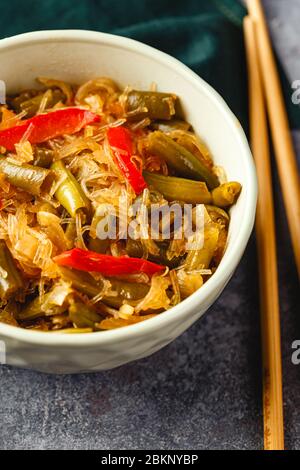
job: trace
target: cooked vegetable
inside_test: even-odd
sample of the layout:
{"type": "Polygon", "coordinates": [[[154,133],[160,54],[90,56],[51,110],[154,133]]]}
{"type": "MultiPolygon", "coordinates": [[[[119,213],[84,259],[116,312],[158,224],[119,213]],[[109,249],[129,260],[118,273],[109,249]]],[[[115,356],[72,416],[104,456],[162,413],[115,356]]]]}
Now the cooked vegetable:
{"type": "Polygon", "coordinates": [[[28,141],[33,144],[41,143],[59,136],[66,134],[74,134],[89,124],[97,122],[101,119],[98,116],[86,110],[75,108],[68,108],[51,112],[51,113],[37,115],[30,119],[24,121],[19,125],[0,131],[0,146],[2,146],[9,150],[13,150],[15,145],[20,142],[25,133],[29,130],[28,141]]]}
{"type": "Polygon", "coordinates": [[[151,255],[150,254],[148,259],[154,262],[159,263],[170,268],[171,269],[173,269],[179,266],[179,265],[182,260],[182,256],[174,256],[170,259],[168,256],[168,249],[164,246],[159,245],[159,253],[157,256],[151,255]]]}
{"type": "MultiPolygon", "coordinates": [[[[193,249],[188,252],[184,266],[187,271],[190,272],[194,270],[198,270],[205,269],[209,268],[210,263],[214,255],[215,249],[216,251],[219,235],[219,230],[216,224],[210,223],[212,224],[207,224],[204,230],[204,240],[202,245],[201,240],[199,242],[199,248],[193,249]]],[[[197,243],[196,239],[194,243],[197,243]]]]}
{"type": "Polygon", "coordinates": [[[98,328],[104,330],[108,330],[122,327],[135,324],[152,318],[156,316],[155,314],[149,314],[151,315],[137,316],[130,316],[132,317],[126,319],[118,318],[119,319],[114,318],[110,318],[103,320],[99,323],[98,328]]]}
{"type": "Polygon", "coordinates": [[[206,209],[209,215],[213,222],[221,224],[227,227],[230,219],[228,213],[223,209],[219,207],[211,205],[206,205],[206,209]]]}
{"type": "Polygon", "coordinates": [[[0,241],[0,300],[2,301],[7,299],[14,294],[23,287],[23,283],[22,278],[6,245],[4,241],[0,241]]]}
{"type": "MultiPolygon", "coordinates": [[[[29,320],[33,320],[46,314],[47,310],[43,307],[43,300],[41,303],[41,301],[40,297],[36,297],[33,301],[29,302],[18,315],[18,320],[28,321],[29,320]]],[[[53,313],[53,314],[57,314],[62,313],[65,309],[63,306],[59,306],[53,313]]],[[[50,295],[51,294],[45,294],[44,299],[43,298],[44,302],[50,295]]]]}
{"type": "Polygon", "coordinates": [[[25,90],[18,94],[14,96],[10,97],[8,97],[7,101],[10,107],[18,114],[22,112],[22,108],[21,107],[22,103],[23,103],[37,96],[41,96],[43,91],[39,90],[31,89],[33,90],[25,90]]]}
{"type": "Polygon", "coordinates": [[[150,288],[148,284],[134,282],[130,282],[122,281],[116,279],[110,278],[111,288],[110,292],[103,296],[103,302],[113,307],[117,308],[121,306],[125,301],[129,303],[138,301],[144,298],[148,293],[150,288]]]}
{"type": "Polygon", "coordinates": [[[62,277],[65,281],[70,283],[74,289],[86,295],[90,298],[99,298],[103,292],[103,296],[101,298],[105,303],[114,307],[118,307],[122,305],[123,301],[135,301],[143,298],[149,292],[149,286],[146,284],[122,281],[114,278],[110,278],[110,291],[104,291],[104,284],[102,280],[97,280],[87,273],[75,269],[71,269],[61,266],[59,269],[62,277]]]}
{"type": "Polygon", "coordinates": [[[68,239],[60,223],[60,218],[56,215],[51,212],[51,208],[45,207],[46,203],[41,206],[41,208],[37,214],[37,221],[41,228],[41,230],[57,248],[60,251],[64,251],[70,249],[70,244],[68,239]],[[45,208],[47,210],[42,210],[45,208]]]}
{"type": "Polygon", "coordinates": [[[201,274],[197,272],[188,273],[184,269],[180,269],[177,271],[177,275],[179,286],[180,292],[182,299],[184,299],[188,297],[198,290],[198,289],[202,287],[203,283],[203,278],[201,274]]]}
{"type": "Polygon", "coordinates": [[[3,308],[5,309],[0,310],[0,322],[8,324],[14,326],[19,326],[18,322],[16,319],[19,310],[19,306],[13,301],[9,301],[5,307],[3,308]]]}
{"type": "Polygon", "coordinates": [[[171,132],[175,130],[189,131],[191,127],[191,126],[188,122],[181,120],[177,119],[173,119],[169,121],[158,121],[154,122],[151,128],[167,133],[171,132]]]}
{"type": "Polygon", "coordinates": [[[48,88],[54,88],[53,93],[53,94],[57,93],[56,94],[61,97],[56,101],[66,101],[66,105],[70,106],[72,104],[73,98],[73,93],[72,86],[65,82],[60,80],[57,80],[45,77],[38,77],[38,82],[42,84],[48,88]]]}
{"type": "Polygon", "coordinates": [[[88,327],[93,329],[95,328],[95,324],[101,322],[101,317],[92,307],[87,305],[82,302],[72,302],[69,308],[69,315],[70,319],[75,326],[79,328],[84,328],[88,327]]]}
{"type": "Polygon", "coordinates": [[[51,167],[52,171],[56,172],[57,177],[61,182],[55,193],[56,197],[60,203],[67,211],[72,217],[76,217],[76,212],[81,209],[85,210],[89,210],[89,202],[82,189],[76,179],[72,174],[65,166],[63,162],[60,160],[53,163],[51,167]]]}
{"type": "Polygon", "coordinates": [[[66,309],[67,304],[68,306],[67,300],[70,294],[72,294],[72,290],[68,284],[63,282],[60,282],[55,285],[52,290],[42,296],[42,298],[39,296],[35,298],[25,306],[22,311],[18,313],[17,318],[23,321],[33,320],[44,315],[51,316],[57,315],[63,313],[66,309]]]}
{"type": "Polygon", "coordinates": [[[92,298],[98,296],[103,290],[104,285],[102,280],[98,280],[98,281],[89,274],[84,272],[73,269],[65,268],[67,267],[60,266],[59,269],[60,274],[63,280],[71,284],[74,289],[92,298]]]}
{"type": "Polygon", "coordinates": [[[90,237],[88,243],[88,247],[90,251],[93,251],[98,253],[105,254],[110,245],[110,241],[108,238],[103,240],[102,240],[98,238],[93,239],[95,238],[90,237]]]}
{"type": "Polygon", "coordinates": [[[130,238],[129,237],[126,241],[126,250],[127,254],[131,257],[138,258],[142,258],[144,250],[143,251],[143,246],[140,240],[134,240],[130,238]]]}
{"type": "Polygon", "coordinates": [[[38,148],[38,146],[35,150],[34,157],[34,165],[44,168],[49,168],[51,165],[53,161],[54,157],[54,151],[50,149],[44,148],[38,148]]]}
{"type": "Polygon", "coordinates": [[[11,110],[9,109],[5,106],[0,106],[0,130],[6,129],[15,125],[20,121],[19,117],[11,110]]]}
{"type": "Polygon", "coordinates": [[[6,157],[0,156],[0,172],[4,175],[6,180],[12,185],[29,193],[35,196],[39,196],[43,192],[49,191],[49,190],[54,179],[54,173],[48,170],[37,166],[30,165],[25,163],[20,165],[10,162],[6,157]]]}
{"type": "Polygon", "coordinates": [[[225,183],[219,186],[212,191],[212,201],[215,206],[223,207],[227,207],[233,205],[236,201],[241,191],[241,187],[240,183],[236,182],[228,182],[230,183],[225,183]]]}
{"type": "Polygon", "coordinates": [[[218,178],[213,174],[211,170],[202,163],[199,158],[198,158],[182,146],[176,143],[173,139],[159,131],[155,131],[149,135],[147,140],[148,150],[151,154],[157,155],[166,161],[169,166],[175,170],[178,175],[183,177],[201,181],[204,181],[210,189],[213,189],[219,185],[218,178]]]}
{"type": "Polygon", "coordinates": [[[125,105],[126,113],[137,113],[132,115],[136,117],[136,118],[147,117],[151,119],[156,119],[169,120],[176,115],[176,110],[178,113],[178,100],[177,96],[173,94],[153,92],[132,90],[128,93],[125,105]]]}
{"type": "Polygon", "coordinates": [[[209,204],[212,200],[211,195],[207,188],[206,184],[203,182],[168,176],[164,176],[159,174],[143,172],[145,179],[149,185],[154,187],[157,190],[169,201],[181,201],[194,204],[209,204]]]}
{"type": "Polygon", "coordinates": [[[132,188],[136,194],[140,194],[147,186],[145,181],[141,173],[132,161],[132,150],[133,152],[132,139],[130,133],[126,128],[121,126],[117,127],[113,127],[109,129],[107,134],[109,143],[113,150],[115,158],[120,169],[123,174],[130,184],[132,188]]]}
{"type": "Polygon", "coordinates": [[[30,118],[34,116],[39,110],[43,100],[45,100],[45,108],[50,108],[54,106],[64,98],[62,93],[58,90],[54,90],[54,91],[50,93],[45,98],[44,94],[40,94],[27,100],[20,102],[18,109],[19,112],[26,112],[26,118],[30,118]]]}
{"type": "Polygon", "coordinates": [[[89,272],[98,272],[108,276],[115,276],[143,272],[151,276],[155,273],[163,271],[163,267],[143,259],[135,258],[130,258],[126,256],[114,257],[76,248],[59,255],[54,258],[55,262],[61,266],[67,266],[76,269],[89,272]]]}
{"type": "Polygon", "coordinates": [[[171,278],[166,276],[155,274],[151,280],[151,284],[150,289],[146,296],[141,300],[135,308],[137,313],[148,310],[153,311],[158,311],[162,309],[167,310],[171,304],[171,300],[168,294],[168,290],[171,284],[171,278]]]}
{"type": "Polygon", "coordinates": [[[0,321],[16,327],[67,334],[89,333],[136,324],[160,314],[196,292],[217,269],[226,248],[230,219],[227,209],[236,202],[242,186],[235,182],[219,184],[218,174],[222,182],[227,180],[224,170],[215,166],[209,148],[194,132],[192,126],[184,120],[179,98],[175,94],[132,90],[129,86],[123,92],[111,78],[96,77],[83,84],[74,86],[57,79],[47,78],[37,79],[43,86],[36,90],[26,90],[6,100],[7,104],[0,107],[0,234],[0,321]]]}
{"type": "Polygon", "coordinates": [[[75,334],[92,333],[94,329],[90,328],[79,328],[75,327],[77,328],[68,328],[56,330],[53,330],[51,331],[56,333],[62,334],[75,334]]]}
{"type": "Polygon", "coordinates": [[[217,226],[219,230],[219,234],[217,246],[214,253],[213,261],[215,266],[218,266],[223,256],[226,247],[228,232],[228,226],[230,221],[229,216],[225,210],[215,206],[208,205],[206,208],[210,218],[217,226]]]}
{"type": "MultiPolygon", "coordinates": [[[[158,244],[159,253],[155,256],[150,254],[148,257],[149,260],[158,264],[161,264],[170,268],[174,268],[178,266],[183,257],[174,255],[171,259],[168,256],[168,248],[169,248],[168,244],[160,243],[158,244]]],[[[126,243],[126,251],[129,256],[133,257],[142,258],[143,256],[143,246],[139,240],[128,239],[126,243]]]]}
{"type": "Polygon", "coordinates": [[[65,236],[68,241],[69,246],[69,250],[70,249],[74,247],[77,235],[76,224],[76,220],[73,218],[71,218],[68,222],[66,227],[65,230],[65,236]]]}

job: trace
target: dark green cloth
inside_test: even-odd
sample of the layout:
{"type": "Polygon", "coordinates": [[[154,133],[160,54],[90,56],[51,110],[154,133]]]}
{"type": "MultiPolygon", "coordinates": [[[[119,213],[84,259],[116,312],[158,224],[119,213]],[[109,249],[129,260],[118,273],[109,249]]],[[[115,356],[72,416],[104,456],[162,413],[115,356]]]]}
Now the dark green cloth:
{"type": "MultiPolygon", "coordinates": [[[[0,20],[0,35],[4,37],[35,30],[56,29],[89,29],[117,34],[133,38],[153,46],[176,57],[190,67],[220,92],[247,131],[247,81],[242,26],[242,21],[245,11],[238,0],[59,0],[27,0],[23,2],[15,0],[0,0],[1,11],[0,20]]],[[[292,126],[296,127],[300,126],[299,109],[291,105],[289,84],[285,82],[285,88],[292,126]]]]}

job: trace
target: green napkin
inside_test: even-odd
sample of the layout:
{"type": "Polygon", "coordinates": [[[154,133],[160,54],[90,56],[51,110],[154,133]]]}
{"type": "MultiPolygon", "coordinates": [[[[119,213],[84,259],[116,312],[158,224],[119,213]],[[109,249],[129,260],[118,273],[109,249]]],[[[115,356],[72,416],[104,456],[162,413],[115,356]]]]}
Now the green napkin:
{"type": "MultiPolygon", "coordinates": [[[[246,12],[238,0],[88,0],[77,2],[70,0],[28,0],[21,2],[14,0],[7,2],[0,1],[5,4],[1,7],[0,24],[0,35],[4,37],[28,31],[51,29],[89,29],[117,34],[133,38],[151,45],[176,57],[187,65],[219,91],[247,131],[248,127],[247,110],[247,79],[242,25],[242,19],[246,12]]],[[[299,108],[291,104],[291,88],[283,75],[285,95],[292,127],[300,127],[300,115],[299,108]]]]}

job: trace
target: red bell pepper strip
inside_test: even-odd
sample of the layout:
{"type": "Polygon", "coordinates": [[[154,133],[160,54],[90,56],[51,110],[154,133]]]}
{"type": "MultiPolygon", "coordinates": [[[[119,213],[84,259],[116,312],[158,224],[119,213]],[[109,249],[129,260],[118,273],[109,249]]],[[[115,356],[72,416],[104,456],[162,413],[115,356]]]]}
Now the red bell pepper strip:
{"type": "Polygon", "coordinates": [[[143,259],[124,256],[117,257],[101,254],[91,251],[76,248],[62,253],[53,259],[58,265],[70,267],[78,270],[90,272],[97,272],[102,274],[105,276],[113,276],[124,275],[142,272],[151,276],[156,273],[164,271],[165,267],[143,259]]]}
{"type": "Polygon", "coordinates": [[[147,184],[143,177],[141,173],[132,161],[132,154],[133,148],[131,135],[129,130],[122,126],[108,128],[109,129],[107,133],[108,141],[113,151],[115,159],[121,171],[127,180],[130,184],[136,194],[140,194],[147,186],[147,184]]]}
{"type": "Polygon", "coordinates": [[[100,117],[92,112],[78,108],[66,108],[44,114],[37,115],[30,119],[22,121],[21,120],[19,125],[0,131],[0,146],[4,147],[8,150],[14,150],[14,145],[18,143],[31,125],[33,130],[29,132],[28,141],[33,144],[44,142],[50,139],[66,134],[74,134],[89,124],[100,121],[100,117]]]}

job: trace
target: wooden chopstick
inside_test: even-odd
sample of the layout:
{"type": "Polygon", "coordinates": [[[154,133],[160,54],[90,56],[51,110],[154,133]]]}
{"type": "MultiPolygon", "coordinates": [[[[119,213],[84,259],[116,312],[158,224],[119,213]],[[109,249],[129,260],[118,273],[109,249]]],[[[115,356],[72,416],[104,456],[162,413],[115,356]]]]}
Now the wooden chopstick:
{"type": "Polygon", "coordinates": [[[260,0],[248,0],[247,4],[250,16],[256,24],[259,48],[258,48],[269,118],[276,160],[287,217],[298,273],[300,277],[300,184],[295,153],[291,136],[288,119],[274,55],[262,6],[260,0]]]}
{"type": "Polygon", "coordinates": [[[281,350],[280,317],[278,286],[276,244],[273,194],[267,119],[261,77],[258,60],[255,25],[249,16],[244,21],[244,30],[248,67],[249,87],[250,124],[252,148],[257,168],[259,192],[256,220],[256,227],[260,289],[260,301],[262,332],[263,392],[264,432],[264,450],[284,450],[284,442],[282,379],[281,350]]]}

